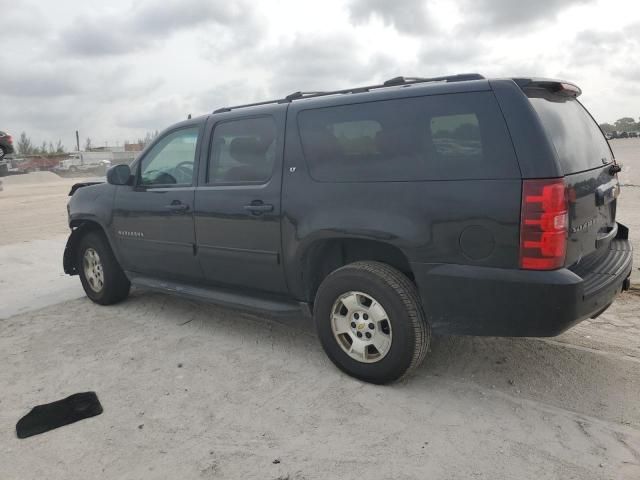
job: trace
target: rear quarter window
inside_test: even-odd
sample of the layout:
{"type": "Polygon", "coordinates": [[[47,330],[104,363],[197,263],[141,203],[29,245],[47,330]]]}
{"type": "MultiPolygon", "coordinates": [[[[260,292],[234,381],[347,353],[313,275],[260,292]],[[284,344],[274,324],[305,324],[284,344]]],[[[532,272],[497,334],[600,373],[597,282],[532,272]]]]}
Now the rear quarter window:
{"type": "Polygon", "coordinates": [[[346,105],[301,111],[297,118],[303,150],[312,177],[319,181],[390,181],[519,178],[519,170],[504,120],[492,92],[474,92],[389,100],[346,105]]]}
{"type": "Polygon", "coordinates": [[[535,91],[526,92],[547,134],[554,146],[564,173],[569,174],[600,167],[613,161],[613,156],[606,140],[599,127],[591,116],[578,100],[551,94],[535,91]]]}

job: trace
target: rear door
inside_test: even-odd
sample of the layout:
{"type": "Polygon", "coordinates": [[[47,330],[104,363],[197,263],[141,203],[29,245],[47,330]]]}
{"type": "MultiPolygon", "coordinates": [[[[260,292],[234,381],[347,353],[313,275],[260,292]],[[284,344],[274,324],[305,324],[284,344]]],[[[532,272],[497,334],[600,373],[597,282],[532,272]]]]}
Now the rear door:
{"type": "Polygon", "coordinates": [[[552,93],[542,89],[535,89],[526,92],[545,129],[555,148],[568,189],[569,203],[569,235],[567,247],[566,264],[571,265],[607,246],[616,233],[616,225],[615,218],[617,197],[619,193],[619,184],[614,168],[614,158],[607,141],[593,118],[576,98],[552,93]]]}
{"type": "Polygon", "coordinates": [[[195,224],[198,258],[207,282],[216,285],[239,287],[274,293],[287,292],[282,262],[280,229],[281,201],[280,197],[282,160],[286,106],[278,106],[261,113],[232,112],[212,116],[207,127],[209,134],[202,152],[200,182],[195,195],[195,224]]]}

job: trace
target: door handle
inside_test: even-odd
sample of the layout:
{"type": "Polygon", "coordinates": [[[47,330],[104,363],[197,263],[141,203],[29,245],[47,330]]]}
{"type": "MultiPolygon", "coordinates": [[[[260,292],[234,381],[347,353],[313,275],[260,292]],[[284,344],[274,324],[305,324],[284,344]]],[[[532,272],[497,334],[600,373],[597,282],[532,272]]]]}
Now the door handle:
{"type": "Polygon", "coordinates": [[[165,206],[166,209],[171,211],[175,213],[184,213],[189,210],[189,206],[188,204],[184,204],[177,200],[175,200],[170,204],[165,206]]]}
{"type": "Polygon", "coordinates": [[[259,215],[265,212],[269,212],[273,211],[274,207],[272,204],[265,204],[261,201],[255,201],[250,204],[244,206],[244,209],[250,212],[255,215],[259,215]]]}

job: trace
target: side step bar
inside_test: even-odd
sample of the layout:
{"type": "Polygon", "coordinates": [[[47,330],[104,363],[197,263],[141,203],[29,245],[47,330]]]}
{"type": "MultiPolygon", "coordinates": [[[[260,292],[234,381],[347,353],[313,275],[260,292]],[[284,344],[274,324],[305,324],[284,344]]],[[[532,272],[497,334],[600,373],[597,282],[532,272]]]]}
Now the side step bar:
{"type": "Polygon", "coordinates": [[[218,287],[200,287],[146,277],[132,272],[125,272],[133,286],[143,289],[172,294],[204,301],[216,304],[259,313],[267,313],[278,316],[302,315],[307,316],[310,311],[309,305],[303,302],[297,302],[268,295],[246,294],[218,287]]]}

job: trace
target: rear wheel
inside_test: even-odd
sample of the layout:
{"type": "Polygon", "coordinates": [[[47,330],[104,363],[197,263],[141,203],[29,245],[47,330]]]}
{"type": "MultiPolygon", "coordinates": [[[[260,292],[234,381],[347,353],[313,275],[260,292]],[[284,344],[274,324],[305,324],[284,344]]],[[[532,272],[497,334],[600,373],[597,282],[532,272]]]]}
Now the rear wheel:
{"type": "Polygon", "coordinates": [[[366,261],[351,264],[334,271],[323,282],[317,292],[314,307],[314,316],[319,338],[326,353],[336,366],[350,375],[365,381],[378,384],[388,383],[402,378],[420,365],[426,353],[431,335],[415,286],[403,273],[388,265],[377,262],[366,261]]]}
{"type": "Polygon", "coordinates": [[[122,270],[104,236],[98,232],[89,232],[80,239],[77,252],[77,266],[83,288],[87,296],[96,303],[104,305],[114,304],[123,300],[129,295],[130,283],[122,270]]]}

